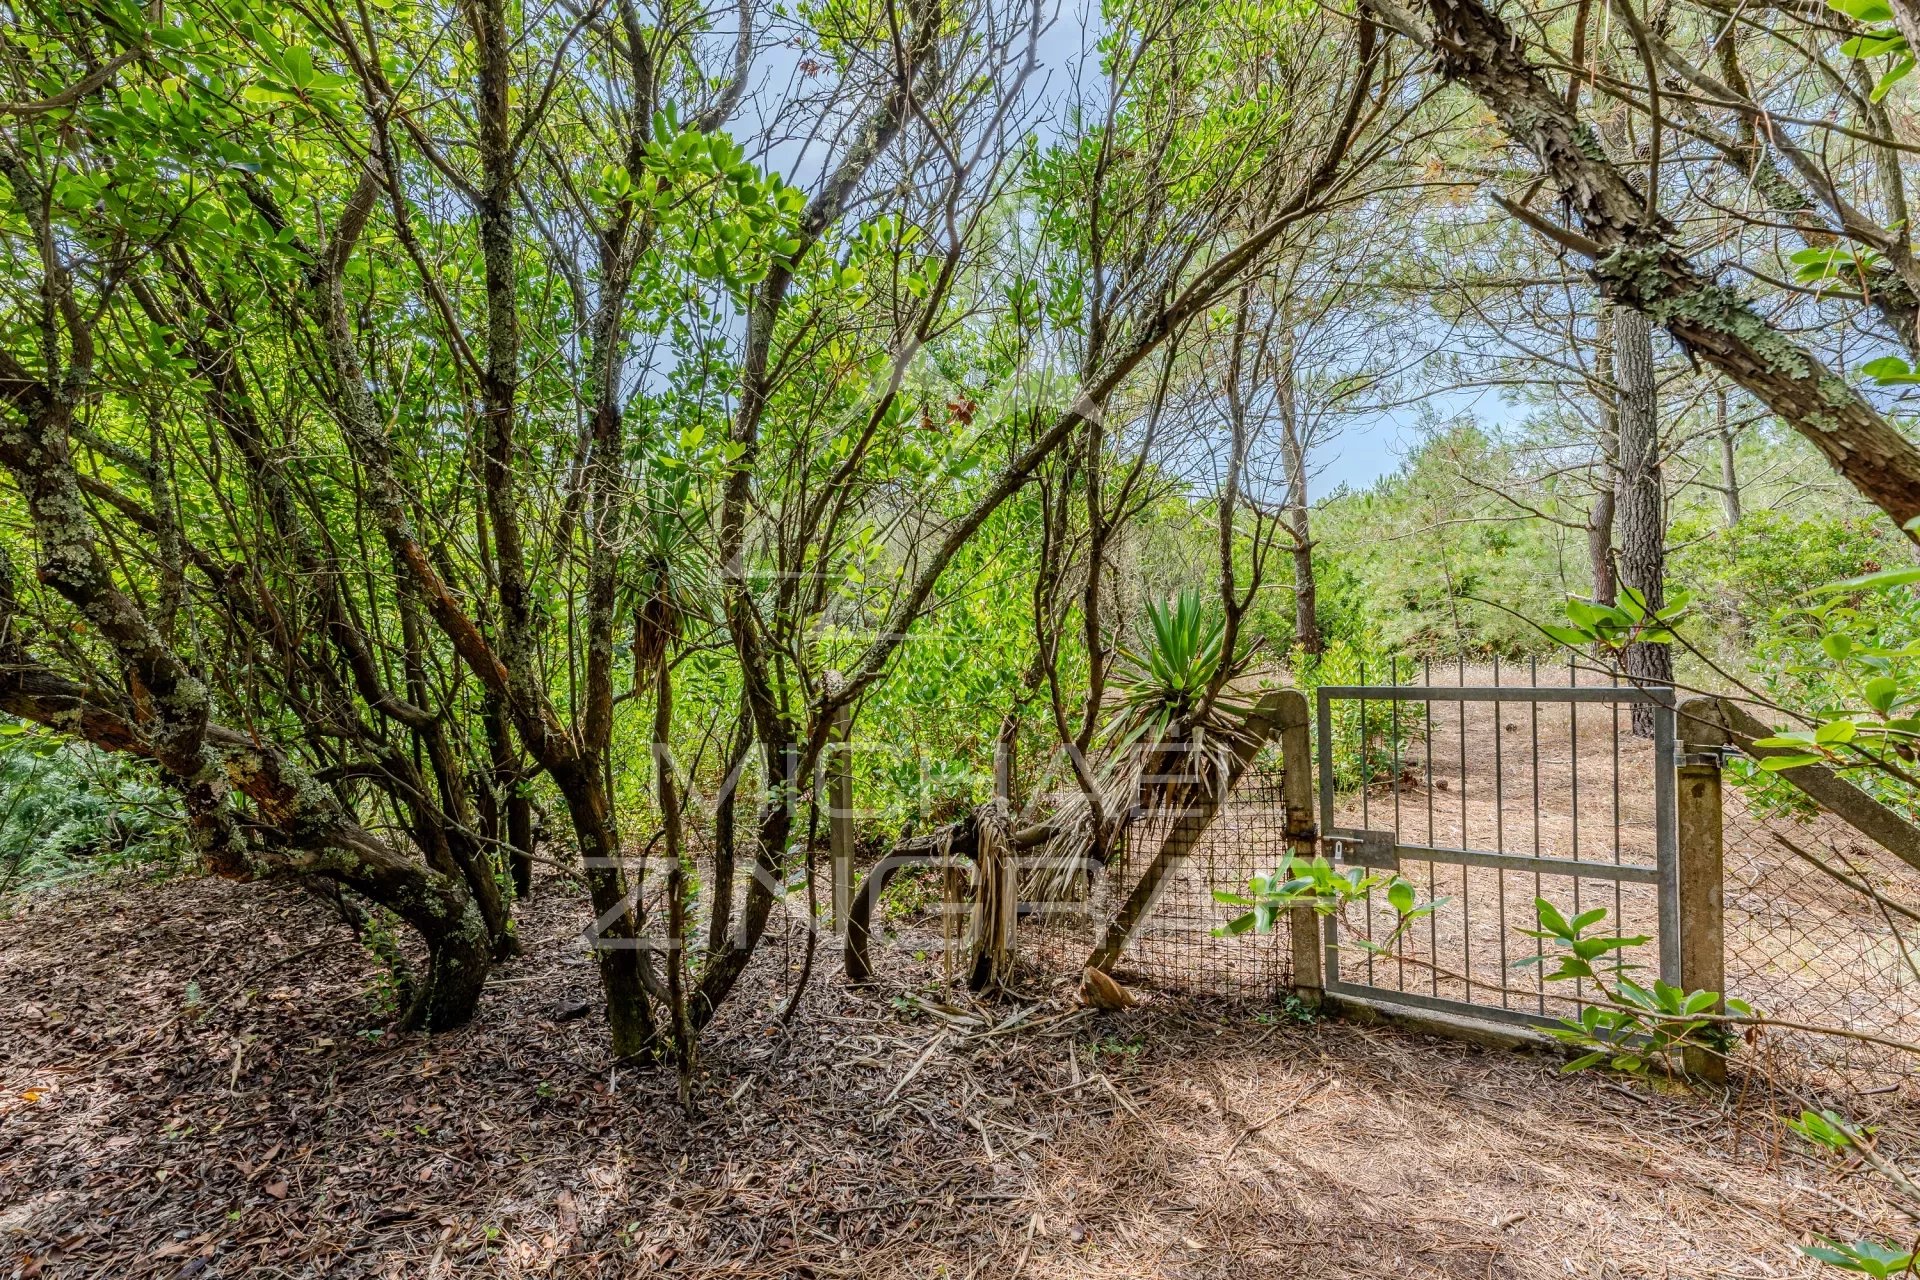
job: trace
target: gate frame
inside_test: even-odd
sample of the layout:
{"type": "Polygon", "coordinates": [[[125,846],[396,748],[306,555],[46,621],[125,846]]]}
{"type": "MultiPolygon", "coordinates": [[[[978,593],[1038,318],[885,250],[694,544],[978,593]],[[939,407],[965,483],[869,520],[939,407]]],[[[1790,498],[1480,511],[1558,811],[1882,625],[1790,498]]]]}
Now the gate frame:
{"type": "MultiPolygon", "coordinates": [[[[1321,849],[1333,860],[1345,861],[1340,846],[1359,843],[1358,831],[1334,826],[1335,789],[1332,723],[1332,700],[1417,702],[1564,703],[1647,705],[1653,707],[1655,866],[1649,867],[1472,849],[1400,843],[1398,831],[1388,852],[1396,869],[1401,859],[1461,866],[1478,866],[1654,884],[1657,896],[1659,968],[1662,981],[1683,984],[1677,778],[1676,693],[1670,688],[1628,686],[1526,686],[1322,685],[1316,690],[1315,759],[1318,787],[1321,849]]],[[[1340,977],[1339,916],[1330,914],[1323,921],[1322,987],[1329,996],[1537,1029],[1561,1026],[1559,1018],[1500,1006],[1350,982],[1340,977]]]]}

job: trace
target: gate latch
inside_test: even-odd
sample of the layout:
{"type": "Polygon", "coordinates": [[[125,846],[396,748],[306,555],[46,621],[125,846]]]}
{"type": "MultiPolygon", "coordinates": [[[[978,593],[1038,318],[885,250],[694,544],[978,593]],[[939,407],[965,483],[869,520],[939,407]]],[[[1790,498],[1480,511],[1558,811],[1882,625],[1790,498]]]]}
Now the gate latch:
{"type": "Polygon", "coordinates": [[[1688,749],[1679,757],[1678,763],[1681,767],[1699,765],[1710,765],[1724,770],[1730,760],[1744,757],[1745,753],[1737,746],[1729,745],[1710,746],[1699,744],[1687,744],[1688,749]]]}
{"type": "Polygon", "coordinates": [[[1328,853],[1335,859],[1346,864],[1386,870],[1399,870],[1400,862],[1397,853],[1397,833],[1392,831],[1339,828],[1330,828],[1324,839],[1328,853]]]}

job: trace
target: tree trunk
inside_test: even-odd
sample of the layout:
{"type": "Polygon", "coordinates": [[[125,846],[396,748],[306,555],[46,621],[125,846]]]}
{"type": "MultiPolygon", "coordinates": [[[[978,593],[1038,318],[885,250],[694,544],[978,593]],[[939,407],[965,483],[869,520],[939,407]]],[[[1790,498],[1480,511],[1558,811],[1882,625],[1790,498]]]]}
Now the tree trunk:
{"type": "Polygon", "coordinates": [[[1317,590],[1312,550],[1306,426],[1300,420],[1294,382],[1292,331],[1283,322],[1275,360],[1279,379],[1276,396],[1284,435],[1283,446],[1287,485],[1285,518],[1291,532],[1295,611],[1295,638],[1303,654],[1318,656],[1325,652],[1325,640],[1318,621],[1317,590]]]}
{"type": "Polygon", "coordinates": [[[1721,489],[1726,526],[1730,529],[1737,525],[1743,517],[1742,500],[1736,463],[1735,434],[1729,425],[1728,397],[1724,387],[1716,392],[1716,421],[1721,477],[1721,489]]]}
{"type": "Polygon", "coordinates": [[[606,1003],[614,1055],[623,1060],[643,1057],[657,1050],[656,1031],[648,998],[646,942],[640,935],[638,905],[630,895],[598,762],[575,759],[550,771],[566,802],[580,848],[589,895],[595,914],[591,940],[606,1003]]]}
{"type": "Polygon", "coordinates": [[[1613,539],[1616,506],[1615,493],[1611,487],[1597,490],[1590,508],[1587,529],[1588,551],[1592,581],[1592,598],[1597,604],[1613,605],[1617,599],[1613,554],[1613,539]]]}
{"type": "Polygon", "coordinates": [[[707,946],[710,953],[719,953],[731,932],[737,864],[736,852],[739,791],[749,760],[754,734],[751,709],[742,697],[726,760],[726,767],[715,809],[714,824],[714,859],[712,873],[710,920],[707,946]]]}
{"type": "Polygon", "coordinates": [[[524,901],[531,896],[532,866],[532,805],[526,794],[522,767],[512,739],[504,699],[489,692],[485,701],[484,722],[490,757],[489,777],[483,790],[493,805],[489,835],[501,842],[517,898],[524,901]]]}
{"type": "MultiPolygon", "coordinates": [[[[1621,308],[1614,315],[1615,408],[1619,436],[1616,505],[1620,543],[1619,576],[1622,585],[1638,591],[1649,614],[1664,606],[1664,559],[1666,530],[1660,458],[1661,447],[1649,320],[1642,312],[1621,308]]],[[[1626,674],[1636,685],[1670,685],[1673,677],[1670,645],[1633,643],[1624,654],[1626,674]]],[[[1652,707],[1636,704],[1633,716],[1634,733],[1645,738],[1653,732],[1652,707]]]]}
{"type": "Polygon", "coordinates": [[[506,799],[506,837],[510,853],[512,876],[517,896],[523,899],[531,898],[533,838],[533,811],[531,798],[525,793],[525,783],[517,770],[512,776],[506,799]]]}
{"type": "Polygon", "coordinates": [[[713,952],[689,1001],[689,1017],[695,1032],[705,1027],[739,979],[765,931],[782,884],[793,825],[793,802],[802,763],[799,746],[762,742],[761,763],[765,778],[765,795],[758,815],[755,837],[755,855],[741,920],[713,952]]]}
{"type": "Polygon", "coordinates": [[[1587,524],[1588,549],[1593,601],[1612,606],[1617,596],[1613,546],[1616,510],[1615,489],[1618,482],[1618,419],[1614,381],[1615,322],[1613,305],[1601,298],[1596,315],[1596,339],[1594,365],[1599,424],[1599,474],[1587,524]]]}
{"type": "Polygon", "coordinates": [[[408,1019],[429,1032],[447,1030],[466,1024],[474,1014],[491,965],[493,946],[488,928],[472,897],[464,894],[457,902],[451,902],[445,920],[431,931],[421,930],[430,950],[426,979],[420,986],[419,1001],[408,1019]]]}

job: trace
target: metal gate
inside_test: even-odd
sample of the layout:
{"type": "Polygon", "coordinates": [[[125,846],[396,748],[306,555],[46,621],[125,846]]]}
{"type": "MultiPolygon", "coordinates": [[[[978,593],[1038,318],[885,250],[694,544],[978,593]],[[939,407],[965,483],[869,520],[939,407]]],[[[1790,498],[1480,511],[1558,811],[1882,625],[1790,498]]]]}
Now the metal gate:
{"type": "Polygon", "coordinates": [[[1324,919],[1324,988],[1336,996],[1523,1025],[1548,1025],[1576,1013],[1591,993],[1586,981],[1546,982],[1541,942],[1518,931],[1536,924],[1534,899],[1545,898],[1569,916],[1604,905],[1608,932],[1649,938],[1635,963],[1672,983],[1679,980],[1674,696],[1670,690],[1583,684],[1572,671],[1567,686],[1522,685],[1326,685],[1317,690],[1317,761],[1321,847],[1336,863],[1388,871],[1406,878],[1425,899],[1443,904],[1396,939],[1394,955],[1351,945],[1356,936],[1375,939],[1400,918],[1374,894],[1353,914],[1324,919]],[[1652,722],[1650,739],[1633,733],[1634,708],[1652,722]]]}

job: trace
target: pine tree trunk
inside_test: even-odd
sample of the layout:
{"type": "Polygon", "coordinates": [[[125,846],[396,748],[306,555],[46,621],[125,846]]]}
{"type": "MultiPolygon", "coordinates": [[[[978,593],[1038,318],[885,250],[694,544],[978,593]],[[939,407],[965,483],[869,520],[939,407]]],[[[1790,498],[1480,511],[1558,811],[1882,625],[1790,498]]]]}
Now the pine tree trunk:
{"type": "Polygon", "coordinates": [[[1618,469],[1618,420],[1614,382],[1614,306],[1601,299],[1597,310],[1594,376],[1599,389],[1598,400],[1600,430],[1598,475],[1587,526],[1588,548],[1593,601],[1612,606],[1617,596],[1613,548],[1616,508],[1615,491],[1618,469]]]}
{"type": "MultiPolygon", "coordinates": [[[[1620,544],[1619,573],[1621,585],[1638,591],[1649,613],[1664,606],[1664,546],[1666,533],[1650,323],[1642,312],[1617,307],[1614,312],[1616,411],[1619,437],[1616,512],[1620,544]]],[[[1670,645],[1634,643],[1625,652],[1625,672],[1636,685],[1670,685],[1673,677],[1670,645]]],[[[1636,705],[1633,720],[1635,734],[1652,736],[1652,708],[1636,705]]]]}
{"type": "Polygon", "coordinates": [[[1716,392],[1716,428],[1721,474],[1721,488],[1726,525],[1729,529],[1740,523],[1743,513],[1736,459],[1734,431],[1729,425],[1728,398],[1726,390],[1722,387],[1716,392]]]}

